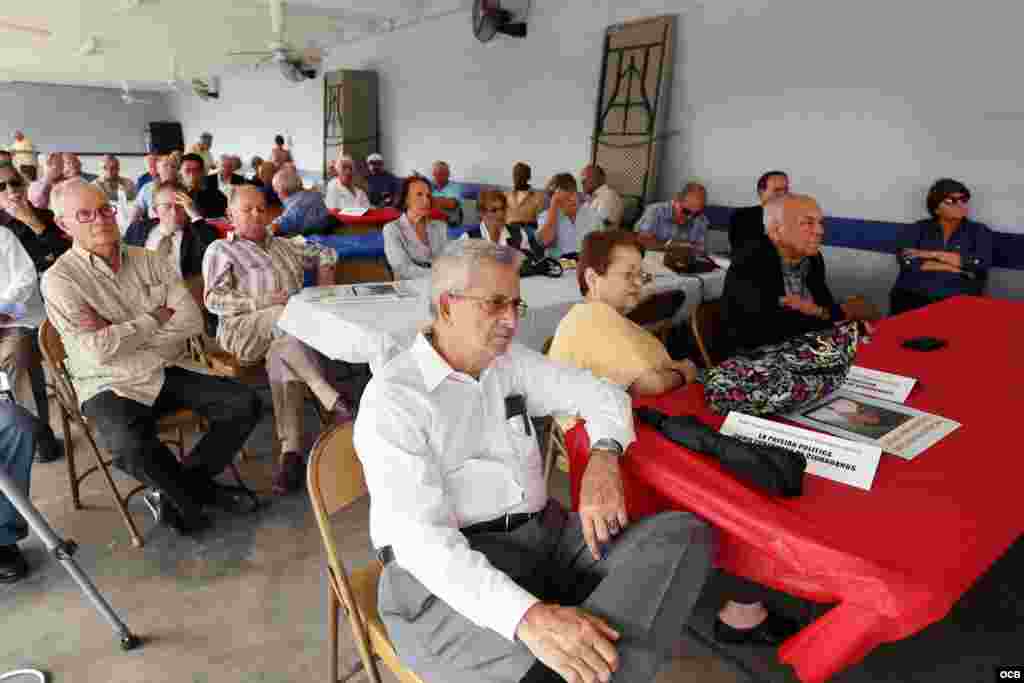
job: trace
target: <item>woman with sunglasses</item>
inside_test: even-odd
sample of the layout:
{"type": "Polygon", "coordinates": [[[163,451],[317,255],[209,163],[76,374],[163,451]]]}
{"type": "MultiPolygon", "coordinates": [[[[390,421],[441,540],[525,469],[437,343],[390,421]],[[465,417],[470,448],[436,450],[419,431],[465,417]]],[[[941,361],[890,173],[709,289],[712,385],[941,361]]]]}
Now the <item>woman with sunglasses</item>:
{"type": "Polygon", "coordinates": [[[10,229],[16,236],[30,256],[38,273],[42,274],[55,262],[57,258],[70,248],[71,242],[67,236],[56,224],[54,214],[50,210],[34,208],[27,198],[27,183],[12,166],[2,166],[0,170],[0,225],[10,229]]]}
{"type": "Polygon", "coordinates": [[[633,395],[661,394],[693,381],[697,374],[696,366],[689,360],[673,361],[660,339],[626,316],[640,303],[642,288],[651,278],[643,269],[643,251],[634,233],[623,231],[592,232],[584,239],[577,266],[577,278],[584,302],[574,306],[559,324],[549,352],[550,357],[588,370],[627,389],[633,395]]]}
{"type": "Polygon", "coordinates": [[[931,217],[918,222],[906,241],[910,246],[900,252],[900,274],[890,294],[890,312],[895,315],[959,294],[979,295],[983,293],[993,255],[993,240],[991,231],[983,224],[967,219],[971,192],[962,182],[948,178],[942,178],[934,183],[928,192],[926,204],[931,217]]]}

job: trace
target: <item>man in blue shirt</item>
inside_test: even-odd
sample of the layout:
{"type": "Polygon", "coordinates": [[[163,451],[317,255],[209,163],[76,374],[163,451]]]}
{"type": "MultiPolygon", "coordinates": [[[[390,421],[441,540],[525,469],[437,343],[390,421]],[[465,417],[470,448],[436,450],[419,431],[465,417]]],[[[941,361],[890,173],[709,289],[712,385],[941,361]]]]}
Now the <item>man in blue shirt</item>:
{"type": "Polygon", "coordinates": [[[431,185],[434,207],[446,213],[448,226],[461,226],[463,221],[463,213],[461,202],[463,195],[463,187],[458,183],[449,183],[450,169],[446,161],[435,161],[432,167],[432,173],[433,181],[431,185]]]}
{"type": "Polygon", "coordinates": [[[384,169],[384,158],[378,153],[372,153],[367,158],[368,173],[367,177],[368,195],[371,203],[376,207],[388,207],[395,206],[402,200],[399,196],[402,182],[395,176],[384,169]]]}
{"type": "Polygon", "coordinates": [[[710,224],[704,213],[706,201],[706,189],[701,183],[691,182],[686,185],[683,190],[675,195],[671,201],[653,203],[648,205],[636,226],[639,241],[646,247],[660,246],[669,241],[689,243],[697,253],[704,253],[706,236],[710,224]]]}
{"type": "Polygon", "coordinates": [[[319,192],[303,190],[301,181],[295,168],[288,163],[274,175],[272,182],[274,190],[280,198],[285,209],[277,221],[279,235],[309,234],[324,232],[334,228],[338,223],[326,207],[323,197],[319,192]]]}
{"type": "Polygon", "coordinates": [[[934,183],[927,196],[926,205],[932,218],[917,222],[908,238],[909,246],[900,252],[900,274],[890,294],[890,312],[894,315],[956,295],[982,295],[993,256],[993,234],[985,225],[967,219],[970,191],[965,185],[953,179],[943,178],[934,183]]]}
{"type": "Polygon", "coordinates": [[[137,180],[135,190],[137,195],[145,185],[157,177],[157,164],[159,159],[159,155],[154,153],[147,153],[144,158],[147,168],[147,172],[140,175],[137,180]]]}

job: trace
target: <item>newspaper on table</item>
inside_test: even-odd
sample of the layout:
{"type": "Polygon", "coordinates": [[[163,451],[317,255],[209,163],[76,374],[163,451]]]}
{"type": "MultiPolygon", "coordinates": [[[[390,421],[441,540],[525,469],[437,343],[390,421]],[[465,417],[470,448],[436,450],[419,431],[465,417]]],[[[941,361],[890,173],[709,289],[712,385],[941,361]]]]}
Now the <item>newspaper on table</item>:
{"type": "Polygon", "coordinates": [[[346,285],[339,285],[310,288],[304,291],[302,295],[304,299],[310,302],[330,305],[342,303],[361,303],[395,301],[416,297],[417,293],[414,289],[404,286],[402,282],[385,282],[381,283],[365,283],[346,285]]]}
{"type": "Polygon", "coordinates": [[[732,411],[720,429],[721,434],[738,438],[745,441],[777,447],[803,455],[807,462],[807,473],[866,490],[870,490],[881,456],[881,450],[878,446],[860,443],[785,424],[732,411]]]}
{"type": "Polygon", "coordinates": [[[901,404],[905,402],[916,383],[916,379],[854,365],[850,369],[848,376],[841,388],[856,393],[901,404]]]}
{"type": "Polygon", "coordinates": [[[931,414],[900,404],[841,389],[796,411],[786,417],[797,423],[854,441],[879,446],[882,450],[907,460],[911,460],[944,437],[960,427],[960,423],[944,417],[931,414]]]}

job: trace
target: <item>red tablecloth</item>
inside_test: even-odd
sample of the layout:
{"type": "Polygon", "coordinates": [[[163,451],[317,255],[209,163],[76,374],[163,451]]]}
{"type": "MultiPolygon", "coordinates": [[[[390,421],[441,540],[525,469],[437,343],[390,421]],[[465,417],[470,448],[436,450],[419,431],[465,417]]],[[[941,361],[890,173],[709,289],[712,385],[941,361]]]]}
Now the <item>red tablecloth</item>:
{"type": "MultiPolygon", "coordinates": [[[[782,645],[778,652],[804,682],[818,682],[859,661],[879,644],[905,638],[945,616],[955,602],[1024,531],[1024,506],[1020,505],[1024,466],[1013,425],[1020,419],[1021,389],[1024,385],[1024,304],[994,299],[959,297],[881,322],[872,342],[860,346],[857,364],[919,379],[907,405],[957,420],[962,426],[911,462],[884,454],[870,492],[807,475],[803,496],[787,500],[770,497],[738,481],[712,461],[673,444],[648,426],[638,426],[638,439],[622,461],[629,513],[635,517],[667,509],[691,510],[720,529],[718,563],[724,569],[785,592],[836,606],[782,645]],[[923,334],[949,339],[948,348],[926,354],[901,348],[900,342],[923,334]]],[[[693,413],[717,429],[725,419],[709,411],[700,385],[642,402],[672,414],[693,413]]],[[[567,435],[571,466],[573,504],[578,503],[579,481],[587,461],[588,441],[585,429],[578,426],[567,435]]]]}
{"type": "MultiPolygon", "coordinates": [[[[376,208],[369,210],[361,216],[343,215],[340,210],[333,209],[331,212],[338,220],[347,225],[383,225],[398,219],[401,214],[398,209],[390,208],[376,208]]],[[[430,217],[435,220],[447,220],[446,214],[438,209],[434,209],[430,217]]]]}

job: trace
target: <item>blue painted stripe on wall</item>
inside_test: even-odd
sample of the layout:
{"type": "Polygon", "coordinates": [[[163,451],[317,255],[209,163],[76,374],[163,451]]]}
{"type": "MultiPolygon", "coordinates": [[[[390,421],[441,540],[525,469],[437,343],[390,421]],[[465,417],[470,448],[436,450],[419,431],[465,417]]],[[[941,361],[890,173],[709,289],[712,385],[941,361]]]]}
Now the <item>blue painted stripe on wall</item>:
{"type": "MultiPolygon", "coordinates": [[[[894,254],[909,243],[913,224],[828,216],[826,220],[825,244],[829,246],[850,248],[894,254]]],[[[994,232],[994,267],[1017,270],[1024,270],[1024,234],[994,232]]],[[[707,206],[706,213],[714,229],[726,230],[734,207],[718,206],[707,206]]]]}

